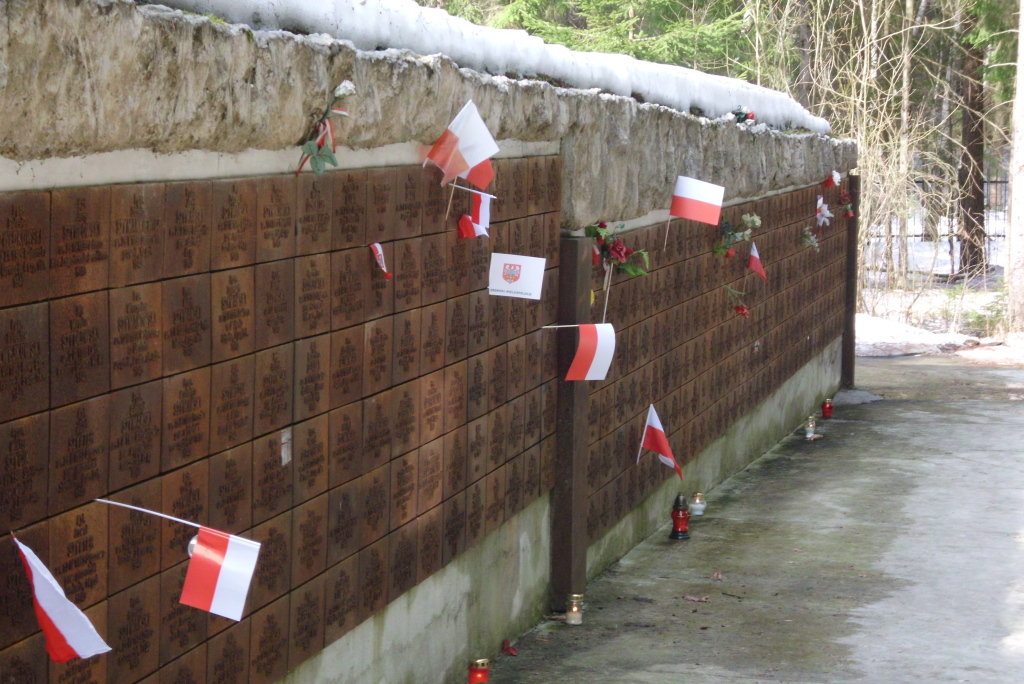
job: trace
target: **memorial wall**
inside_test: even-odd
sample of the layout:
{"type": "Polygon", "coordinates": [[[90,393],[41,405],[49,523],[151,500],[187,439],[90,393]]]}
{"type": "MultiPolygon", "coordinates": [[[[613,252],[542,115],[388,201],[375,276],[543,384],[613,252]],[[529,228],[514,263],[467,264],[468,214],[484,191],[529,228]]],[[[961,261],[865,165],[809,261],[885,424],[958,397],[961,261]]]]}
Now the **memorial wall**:
{"type": "Polygon", "coordinates": [[[0,525],[34,549],[114,650],[86,661],[50,664],[32,606],[30,586],[9,536],[0,541],[0,682],[272,683],[443,567],[550,489],[554,477],[557,365],[554,324],[558,311],[561,158],[550,156],[496,160],[491,239],[459,240],[454,228],[468,206],[467,192],[442,190],[437,176],[418,166],[206,181],[120,185],[0,194],[0,525]],[[244,619],[237,623],[179,604],[193,528],[92,501],[100,497],[156,510],[260,541],[262,545],[244,619]],[[491,251],[547,258],[541,301],[488,296],[486,288],[491,251]],[[377,266],[368,244],[381,243],[390,278],[377,266]]]}

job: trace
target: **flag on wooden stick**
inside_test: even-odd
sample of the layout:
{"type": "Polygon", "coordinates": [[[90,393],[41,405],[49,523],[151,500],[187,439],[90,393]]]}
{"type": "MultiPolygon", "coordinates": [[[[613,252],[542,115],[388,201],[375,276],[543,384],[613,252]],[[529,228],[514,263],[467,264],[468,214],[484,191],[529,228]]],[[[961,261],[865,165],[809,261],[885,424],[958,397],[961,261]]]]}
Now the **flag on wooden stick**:
{"type": "Polygon", "coordinates": [[[490,219],[490,207],[491,195],[471,192],[471,214],[461,216],[458,226],[458,234],[460,238],[474,238],[489,235],[488,231],[490,219]]]}
{"type": "Polygon", "coordinates": [[[260,543],[207,527],[200,527],[181,594],[180,603],[204,610],[237,621],[242,619],[246,599],[260,549],[260,543]]]}
{"type": "Polygon", "coordinates": [[[615,347],[615,332],[612,324],[603,323],[578,325],[579,335],[579,340],[575,356],[566,376],[566,381],[591,380],[605,380],[614,355],[615,347]]]}
{"type": "Polygon", "coordinates": [[[442,185],[446,185],[457,177],[465,178],[481,189],[486,189],[494,175],[489,159],[500,150],[471,99],[458,114],[427,154],[427,160],[438,166],[443,172],[442,185]]]}
{"type": "Polygon", "coordinates": [[[668,467],[674,468],[681,481],[683,480],[681,469],[674,457],[666,435],[657,412],[652,404],[649,409],[637,461],[638,463],[644,449],[651,450],[658,454],[659,460],[668,467]]]}
{"type": "Polygon", "coordinates": [[[62,588],[46,567],[30,548],[22,543],[12,534],[33,590],[33,604],[37,619],[45,637],[46,649],[52,661],[60,663],[77,658],[85,659],[112,650],[99,635],[86,615],[67,599],[62,588]]]}
{"type": "Polygon", "coordinates": [[[767,282],[767,278],[761,262],[757,248],[755,243],[751,242],[751,250],[748,262],[748,268],[762,277],[767,282]]]}
{"type": "Polygon", "coordinates": [[[670,215],[677,217],[714,225],[718,225],[724,197],[724,187],[684,176],[679,176],[676,181],[670,211],[670,215]]]}
{"type": "Polygon", "coordinates": [[[386,279],[390,280],[392,278],[392,274],[387,269],[384,253],[380,243],[373,243],[369,246],[377,264],[383,273],[386,279]]]}

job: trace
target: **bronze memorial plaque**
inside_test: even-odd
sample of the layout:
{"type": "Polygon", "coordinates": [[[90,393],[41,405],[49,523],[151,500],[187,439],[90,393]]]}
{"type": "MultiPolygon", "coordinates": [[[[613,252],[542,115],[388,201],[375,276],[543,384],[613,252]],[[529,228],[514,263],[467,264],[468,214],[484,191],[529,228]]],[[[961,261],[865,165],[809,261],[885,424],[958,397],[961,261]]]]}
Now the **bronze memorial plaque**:
{"type": "Polygon", "coordinates": [[[472,240],[460,238],[457,232],[447,232],[446,237],[446,244],[448,252],[448,273],[449,271],[447,297],[452,298],[467,295],[470,290],[470,265],[472,240]]]}
{"type": "Polygon", "coordinates": [[[0,526],[9,530],[20,529],[44,517],[47,512],[49,460],[49,415],[38,414],[0,425],[0,500],[0,526]]]}
{"type": "Polygon", "coordinates": [[[109,398],[105,395],[54,410],[50,413],[49,482],[48,511],[51,515],[67,510],[77,505],[104,495],[107,490],[109,418],[109,398]]]}
{"type": "Polygon", "coordinates": [[[164,214],[166,231],[164,247],[164,277],[173,277],[210,271],[211,253],[212,192],[211,184],[205,180],[194,182],[170,183],[166,185],[166,209],[164,214]]]}
{"type": "Polygon", "coordinates": [[[287,259],[280,261],[258,265],[255,270],[255,314],[256,348],[262,349],[292,341],[294,337],[294,260],[287,259]]]}
{"type": "Polygon", "coordinates": [[[489,474],[485,479],[485,500],[484,523],[485,534],[489,534],[496,530],[505,520],[505,502],[506,468],[502,467],[489,474]]]}
{"type": "Polygon", "coordinates": [[[159,279],[164,275],[164,224],[165,186],[160,183],[117,185],[110,187],[110,254],[109,283],[112,288],[159,279]]]}
{"type": "Polygon", "coordinates": [[[421,359],[421,317],[419,308],[413,310],[394,315],[394,366],[392,372],[393,383],[397,385],[418,377],[420,373],[421,359]]]}
{"type": "Polygon", "coordinates": [[[390,528],[391,490],[390,463],[364,475],[357,482],[357,493],[360,499],[357,503],[363,512],[361,523],[362,528],[360,532],[361,542],[364,546],[374,542],[386,535],[390,528]]]}
{"type": "MultiPolygon", "coordinates": [[[[180,603],[180,597],[188,566],[188,562],[183,562],[165,571],[160,575],[160,665],[165,665],[206,640],[209,613],[180,603]]],[[[191,536],[197,531],[193,529],[188,533],[191,536]]]]}
{"type": "Polygon", "coordinates": [[[50,194],[46,192],[25,192],[0,194],[0,308],[45,299],[49,294],[50,204],[50,194]]]}
{"type": "Polygon", "coordinates": [[[483,538],[485,532],[486,490],[487,478],[482,478],[469,486],[466,491],[466,549],[470,548],[483,538]]]}
{"type": "Polygon", "coordinates": [[[423,443],[434,440],[443,434],[445,401],[444,400],[444,370],[420,378],[420,442],[423,443]]]}
{"type": "Polygon", "coordinates": [[[332,249],[332,224],[335,181],[329,176],[320,176],[313,174],[300,174],[297,178],[296,254],[303,255],[327,252],[332,249]]]}
{"type": "Polygon", "coordinates": [[[209,364],[211,360],[211,329],[210,274],[200,274],[162,282],[163,310],[163,368],[166,375],[180,372],[209,364]]]}
{"type": "Polygon", "coordinates": [[[409,166],[396,169],[395,206],[395,239],[411,238],[421,234],[424,208],[425,188],[423,181],[424,172],[421,166],[409,166]]]}
{"type": "Polygon", "coordinates": [[[363,367],[363,347],[365,331],[362,324],[331,334],[331,360],[329,381],[330,385],[330,407],[341,407],[362,397],[363,367]]]}
{"type": "Polygon", "coordinates": [[[154,576],[111,597],[108,601],[108,643],[112,649],[107,662],[108,682],[135,682],[158,668],[159,662],[160,577],[154,576]]]}
{"type": "Polygon", "coordinates": [[[487,434],[488,432],[487,471],[490,472],[502,465],[505,461],[507,429],[508,429],[506,411],[507,406],[501,405],[486,416],[488,423],[487,434]]]}
{"type": "Polygon", "coordinates": [[[211,268],[215,270],[240,267],[255,263],[256,254],[257,179],[237,179],[211,183],[211,268]]]}
{"type": "Polygon", "coordinates": [[[422,283],[421,262],[421,239],[413,238],[394,243],[394,261],[392,265],[394,269],[394,296],[395,300],[394,311],[399,312],[419,307],[421,303],[421,287],[422,283]]]}
{"type": "MultiPolygon", "coordinates": [[[[417,515],[422,514],[441,503],[443,490],[443,457],[444,439],[440,438],[422,446],[419,450],[418,463],[418,482],[417,493],[413,500],[415,504],[415,511],[417,515]]],[[[396,527],[393,520],[392,527],[396,527]]]]}
{"type": "Polygon", "coordinates": [[[331,328],[331,258],[329,254],[318,254],[295,259],[295,279],[294,326],[295,336],[299,338],[329,332],[331,328]]]}
{"type": "Polygon", "coordinates": [[[249,355],[211,366],[210,425],[210,453],[215,453],[250,440],[253,435],[254,409],[254,356],[249,355]]]}
{"type": "MultiPolygon", "coordinates": [[[[208,488],[209,482],[209,464],[207,460],[203,460],[189,466],[161,476],[162,500],[162,511],[169,515],[203,525],[208,524],[207,515],[209,500],[208,488]]],[[[196,533],[197,529],[164,519],[162,535],[161,568],[167,569],[180,562],[188,559],[187,548],[188,542],[196,533]]]]}
{"type": "Polygon", "coordinates": [[[0,310],[0,422],[43,410],[50,405],[50,339],[48,333],[48,303],[41,303],[0,310]]]}
{"type": "Polygon", "coordinates": [[[66,512],[49,521],[49,565],[57,582],[61,585],[67,598],[79,607],[84,608],[99,602],[107,596],[108,561],[107,557],[108,525],[107,515],[110,507],[95,501],[76,510],[66,512]]]}
{"type": "Polygon", "coordinates": [[[163,392],[162,470],[166,471],[207,456],[209,452],[210,400],[210,368],[206,367],[164,379],[163,392]]]}
{"type": "Polygon", "coordinates": [[[469,291],[473,291],[488,287],[489,267],[491,258],[492,248],[490,240],[474,239],[470,241],[469,270],[469,291]]]}
{"type": "Polygon", "coordinates": [[[443,511],[442,550],[442,565],[446,566],[466,549],[466,492],[460,492],[444,502],[443,511]]]}
{"type": "Polygon", "coordinates": [[[442,567],[443,555],[443,510],[441,506],[437,506],[419,517],[417,521],[417,583],[422,582],[442,567]]]}
{"type": "Polygon", "coordinates": [[[358,483],[354,481],[331,490],[328,496],[328,566],[347,558],[357,551],[361,544],[362,516],[362,500],[358,495],[358,483]]]}
{"type": "Polygon", "coordinates": [[[423,236],[421,244],[422,268],[421,266],[422,288],[421,297],[423,306],[444,300],[447,295],[448,272],[447,263],[447,242],[444,234],[423,236]]]}
{"type": "Polygon", "coordinates": [[[291,454],[290,430],[273,432],[258,439],[253,442],[253,496],[252,507],[253,523],[257,524],[292,507],[293,503],[294,477],[294,466],[291,454]],[[284,442],[286,436],[290,441],[284,442]]]}
{"type": "Polygon", "coordinates": [[[243,620],[210,639],[207,645],[207,673],[204,681],[208,684],[244,684],[248,682],[250,630],[250,620],[243,620]]]}
{"type": "Polygon", "coordinates": [[[110,395],[109,460],[109,490],[114,491],[159,474],[160,468],[162,421],[162,381],[155,381],[125,389],[110,395]]]}
{"type": "Polygon", "coordinates": [[[392,457],[394,433],[394,418],[393,395],[392,391],[386,391],[369,398],[363,401],[363,466],[365,470],[371,470],[387,463],[392,457]]]}
{"type": "Polygon", "coordinates": [[[415,451],[395,459],[391,464],[391,500],[390,529],[394,530],[410,521],[417,515],[417,500],[418,452],[415,451]]]}
{"type": "Polygon", "coordinates": [[[211,358],[214,363],[251,353],[255,350],[255,320],[254,316],[255,298],[254,268],[247,267],[226,271],[215,272],[211,276],[211,305],[212,351],[211,358]]]}
{"type": "Polygon", "coordinates": [[[329,383],[329,375],[331,359],[331,335],[325,334],[320,336],[301,340],[295,343],[294,420],[299,421],[325,412],[330,408],[329,383]]]}
{"type": "Polygon", "coordinates": [[[270,684],[284,677],[288,670],[289,624],[289,596],[284,596],[272,604],[252,615],[250,619],[250,655],[249,684],[270,684]]]}
{"type": "Polygon", "coordinates": [[[290,174],[280,176],[261,178],[257,182],[256,258],[261,262],[287,258],[295,256],[296,177],[290,174]]]}
{"type": "Polygon", "coordinates": [[[467,387],[467,361],[462,361],[445,368],[444,432],[448,432],[465,424],[467,420],[467,405],[466,401],[467,387]]]}
{"type": "Polygon", "coordinates": [[[468,346],[469,296],[463,296],[448,301],[446,307],[446,343],[445,364],[452,364],[467,358],[468,346]]]}
{"type": "Polygon", "coordinates": [[[51,206],[49,230],[49,292],[51,297],[59,297],[108,287],[109,257],[110,187],[93,187],[61,190],[54,190],[51,194],[51,206]]]}
{"type": "Polygon", "coordinates": [[[211,457],[209,461],[209,525],[216,529],[236,534],[248,529],[251,525],[252,517],[253,451],[251,443],[245,443],[211,457]]]}
{"type": "MultiPolygon", "coordinates": [[[[108,593],[113,594],[158,573],[161,567],[161,519],[153,515],[115,506],[108,506],[108,593]]],[[[152,479],[111,496],[111,500],[142,508],[152,507],[162,497],[160,480],[152,479]]]]}
{"type": "Polygon", "coordinates": [[[380,244],[388,272],[387,275],[382,271],[370,246],[361,250],[367,263],[367,273],[368,287],[364,287],[364,318],[368,320],[391,314],[394,310],[394,294],[395,290],[393,274],[394,264],[394,243],[389,242],[380,244]]]}
{"type": "Polygon", "coordinates": [[[508,359],[507,346],[503,344],[492,349],[488,352],[490,359],[490,367],[491,373],[489,382],[490,396],[490,409],[495,409],[504,404],[508,396],[508,359]]]}
{"type": "Polygon", "coordinates": [[[359,609],[358,557],[354,555],[329,568],[325,576],[325,645],[329,645],[347,633],[358,624],[359,609]]]}
{"type": "Polygon", "coordinates": [[[255,359],[255,408],[254,435],[260,435],[282,428],[292,422],[293,414],[293,404],[294,344],[287,344],[257,353],[255,359]]]}
{"type": "Polygon", "coordinates": [[[198,684],[205,681],[207,670],[207,645],[204,643],[188,652],[162,668],[159,673],[161,684],[177,684],[181,683],[198,684]]]}
{"type": "Polygon", "coordinates": [[[293,669],[321,651],[324,645],[325,615],[324,592],[325,578],[321,576],[308,582],[291,593],[290,614],[290,627],[289,670],[293,669]]]}
{"type": "Polygon", "coordinates": [[[390,316],[367,323],[364,328],[363,357],[364,362],[363,383],[363,395],[368,396],[389,388],[392,384],[392,369],[394,326],[394,318],[390,316]]]}
{"type": "Polygon", "coordinates": [[[472,355],[485,351],[488,347],[489,315],[489,293],[483,290],[470,294],[468,307],[467,354],[472,355]]]}
{"type": "Polygon", "coordinates": [[[415,449],[420,443],[420,432],[419,428],[420,412],[419,380],[414,380],[396,387],[391,391],[394,414],[393,427],[392,458],[415,449]]]}
{"type": "Polygon", "coordinates": [[[483,353],[469,358],[467,362],[467,420],[473,420],[485,414],[489,410],[489,405],[490,355],[483,353]]]}
{"type": "Polygon", "coordinates": [[[329,174],[334,183],[332,235],[332,247],[335,251],[364,245],[367,216],[367,172],[363,170],[352,170],[329,174]]]}
{"type": "Polygon", "coordinates": [[[388,571],[388,602],[392,602],[415,585],[417,580],[417,523],[413,521],[391,533],[387,538],[389,554],[388,571]]]}
{"type": "Polygon", "coordinates": [[[364,322],[364,306],[368,298],[369,286],[371,275],[371,261],[367,257],[367,248],[362,247],[331,253],[331,328],[337,330],[364,322]]]}
{"type": "Polygon", "coordinates": [[[475,482],[484,476],[488,470],[489,441],[488,428],[490,419],[485,415],[469,423],[467,427],[467,483],[475,482]]]}
{"type": "Polygon", "coordinates": [[[445,328],[446,322],[446,302],[441,302],[431,306],[427,306],[421,309],[420,329],[421,333],[421,352],[420,373],[426,375],[442,368],[444,364],[446,344],[445,328]]]}
{"type": "Polygon", "coordinates": [[[51,301],[49,305],[50,323],[49,327],[50,349],[50,407],[63,405],[108,391],[110,378],[109,367],[109,336],[107,291],[88,294],[51,301]]]}
{"type": "Polygon", "coordinates": [[[397,170],[393,168],[373,169],[367,172],[368,189],[367,193],[368,207],[368,213],[366,227],[366,243],[384,243],[394,239],[394,233],[396,220],[397,178],[397,170]]]}
{"type": "Polygon", "coordinates": [[[362,442],[362,403],[356,402],[332,411],[329,415],[329,486],[334,487],[354,479],[363,473],[362,442]]]}
{"type": "MultiPolygon", "coordinates": [[[[389,540],[385,538],[361,550],[358,557],[358,593],[360,598],[358,622],[362,622],[384,608],[388,602],[388,592],[389,540]]],[[[415,554],[415,544],[413,548],[415,554]]]]}
{"type": "Polygon", "coordinates": [[[328,496],[324,494],[299,506],[292,511],[292,553],[291,586],[294,588],[305,583],[326,569],[327,555],[328,509],[328,496]]]}
{"type": "Polygon", "coordinates": [[[447,499],[465,488],[468,458],[468,429],[463,427],[444,435],[443,466],[443,498],[447,499]]]}
{"type": "Polygon", "coordinates": [[[293,548],[291,532],[292,512],[288,511],[253,528],[251,538],[261,544],[260,550],[247,604],[249,609],[255,610],[286,593],[291,587],[291,568],[293,560],[293,548]]]}
{"type": "Polygon", "coordinates": [[[328,484],[328,460],[329,421],[328,415],[324,414],[292,427],[293,435],[294,483],[294,500],[295,504],[305,501],[326,491],[328,484]]]}
{"type": "Polygon", "coordinates": [[[162,353],[163,348],[162,331],[162,290],[159,282],[131,287],[113,289],[110,293],[110,354],[111,390],[160,378],[163,370],[162,353]]]}

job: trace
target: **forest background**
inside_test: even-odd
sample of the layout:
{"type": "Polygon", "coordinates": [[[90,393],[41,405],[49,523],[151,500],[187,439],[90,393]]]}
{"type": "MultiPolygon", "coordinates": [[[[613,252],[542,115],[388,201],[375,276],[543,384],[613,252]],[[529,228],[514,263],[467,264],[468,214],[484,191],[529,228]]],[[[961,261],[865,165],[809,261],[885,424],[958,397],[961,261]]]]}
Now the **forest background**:
{"type": "Polygon", "coordinates": [[[1009,170],[1012,110],[1017,52],[1018,0],[417,0],[479,24],[519,29],[574,50],[612,52],[738,78],[788,93],[815,114],[828,119],[836,136],[856,139],[859,146],[859,170],[864,186],[861,201],[861,257],[859,309],[935,329],[986,335],[999,333],[1005,326],[1006,293],[1001,270],[989,268],[992,237],[986,238],[986,179],[1006,179],[1009,170]]]}

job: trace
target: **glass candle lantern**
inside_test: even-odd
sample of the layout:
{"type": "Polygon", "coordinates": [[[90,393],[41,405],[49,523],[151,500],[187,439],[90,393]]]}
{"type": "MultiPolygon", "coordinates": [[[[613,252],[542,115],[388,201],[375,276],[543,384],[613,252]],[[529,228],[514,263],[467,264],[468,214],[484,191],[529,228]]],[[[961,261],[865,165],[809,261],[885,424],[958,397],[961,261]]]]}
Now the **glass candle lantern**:
{"type": "Polygon", "coordinates": [[[701,516],[705,510],[707,505],[704,495],[700,492],[696,492],[691,498],[689,502],[689,508],[693,516],[701,516]]]}
{"type": "Polygon", "coordinates": [[[808,440],[814,437],[816,429],[816,421],[813,415],[809,417],[805,427],[805,435],[808,440]]]}
{"type": "Polygon", "coordinates": [[[584,596],[581,594],[570,594],[568,598],[568,604],[566,614],[566,623],[570,625],[578,625],[582,624],[583,608],[583,602],[584,596]]]}
{"type": "Polygon", "coordinates": [[[833,403],[831,398],[826,398],[823,402],[821,407],[822,413],[822,418],[828,419],[832,417],[833,403]]]}
{"type": "Polygon", "coordinates": [[[192,537],[188,543],[187,548],[187,552],[190,559],[193,555],[194,551],[198,541],[198,535],[192,537]]]}
{"type": "Polygon", "coordinates": [[[479,684],[489,682],[489,660],[484,658],[472,661],[469,666],[468,679],[468,684],[479,684]]]}

